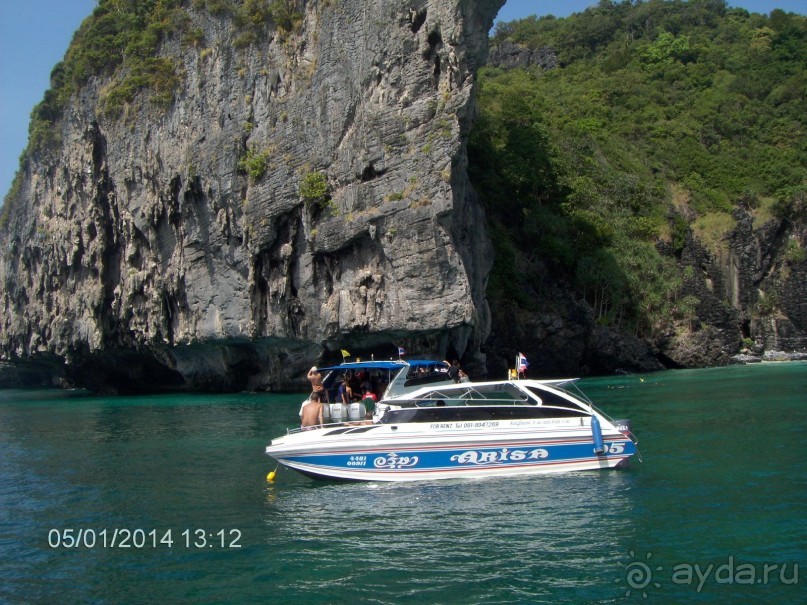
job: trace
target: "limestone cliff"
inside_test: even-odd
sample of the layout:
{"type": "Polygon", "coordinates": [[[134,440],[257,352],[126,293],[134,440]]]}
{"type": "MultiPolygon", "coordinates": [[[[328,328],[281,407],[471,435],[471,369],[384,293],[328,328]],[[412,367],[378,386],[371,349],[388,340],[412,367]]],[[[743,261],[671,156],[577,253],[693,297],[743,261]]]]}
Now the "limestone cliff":
{"type": "Polygon", "coordinates": [[[738,353],[759,359],[762,353],[778,353],[777,358],[803,359],[807,344],[807,264],[801,253],[807,240],[807,230],[802,220],[775,219],[756,221],[750,209],[739,207],[732,214],[734,224],[715,244],[706,244],[690,229],[679,263],[688,269],[684,292],[699,301],[686,325],[659,338],[658,348],[668,366],[697,367],[729,363],[738,353]]]}
{"type": "Polygon", "coordinates": [[[0,343],[6,358],[51,360],[79,382],[100,388],[284,388],[305,367],[329,350],[392,351],[391,342],[433,353],[475,356],[490,327],[484,288],[492,257],[481,208],[468,183],[464,142],[473,114],[474,71],[486,58],[488,29],[504,0],[311,0],[297,3],[300,21],[288,31],[268,21],[255,42],[243,44],[229,14],[207,11],[201,1],[181,5],[200,43],[190,47],[168,37],[158,51],[179,65],[180,83],[167,107],[154,106],[142,92],[116,112],[104,111],[100,101],[108,96],[109,78],[94,77],[72,98],[58,126],[60,146],[49,153],[29,154],[2,233],[0,343]]]}

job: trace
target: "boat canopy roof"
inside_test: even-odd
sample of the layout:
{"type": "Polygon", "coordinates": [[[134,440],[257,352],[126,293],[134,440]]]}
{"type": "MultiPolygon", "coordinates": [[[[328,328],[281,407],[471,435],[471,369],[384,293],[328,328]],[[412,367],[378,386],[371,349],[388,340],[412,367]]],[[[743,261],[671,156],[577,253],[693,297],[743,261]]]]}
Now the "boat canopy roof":
{"type": "Polygon", "coordinates": [[[354,362],[348,362],[333,366],[318,368],[321,371],[344,370],[350,369],[379,370],[395,370],[405,367],[420,368],[418,367],[448,366],[442,361],[419,359],[408,359],[406,360],[368,361],[354,362]]]}
{"type": "Polygon", "coordinates": [[[477,400],[486,401],[493,399],[511,399],[516,398],[524,401],[537,397],[541,401],[555,401],[558,392],[563,393],[572,400],[589,405],[593,404],[590,400],[576,385],[577,378],[566,379],[534,380],[529,379],[462,383],[425,387],[383,401],[397,406],[399,400],[406,399],[413,402],[419,400],[434,400],[439,399],[455,401],[477,400]]]}

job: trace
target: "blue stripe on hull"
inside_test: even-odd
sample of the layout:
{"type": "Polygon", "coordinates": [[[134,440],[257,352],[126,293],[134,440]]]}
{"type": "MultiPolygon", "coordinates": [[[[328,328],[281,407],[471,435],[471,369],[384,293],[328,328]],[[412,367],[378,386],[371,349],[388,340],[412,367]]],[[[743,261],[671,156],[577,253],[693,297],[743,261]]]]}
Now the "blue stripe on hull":
{"type": "Polygon", "coordinates": [[[604,453],[598,456],[593,452],[593,442],[549,444],[540,442],[510,446],[467,448],[448,448],[420,449],[413,447],[394,450],[357,450],[353,452],[335,454],[331,453],[280,456],[279,461],[302,471],[328,476],[372,480],[395,480],[409,478],[428,478],[447,475],[458,476],[477,474],[512,474],[562,470],[563,467],[598,468],[613,466],[637,452],[635,446],[630,440],[609,440],[604,443],[604,453]]]}

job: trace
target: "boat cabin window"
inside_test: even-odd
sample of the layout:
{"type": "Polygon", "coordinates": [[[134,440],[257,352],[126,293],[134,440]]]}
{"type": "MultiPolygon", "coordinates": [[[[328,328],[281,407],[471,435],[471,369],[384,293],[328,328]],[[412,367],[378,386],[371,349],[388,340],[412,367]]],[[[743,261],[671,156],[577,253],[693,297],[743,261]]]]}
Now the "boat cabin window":
{"type": "Polygon", "coordinates": [[[543,405],[548,405],[572,408],[573,409],[578,409],[581,407],[574,402],[559,395],[553,392],[533,387],[528,387],[530,391],[542,400],[543,405]]]}
{"type": "Polygon", "coordinates": [[[457,402],[453,404],[472,405],[489,405],[493,404],[510,405],[536,405],[524,392],[515,387],[507,388],[507,385],[475,385],[459,389],[455,388],[437,388],[422,395],[423,402],[417,405],[429,405],[427,401],[440,399],[457,402]]]}

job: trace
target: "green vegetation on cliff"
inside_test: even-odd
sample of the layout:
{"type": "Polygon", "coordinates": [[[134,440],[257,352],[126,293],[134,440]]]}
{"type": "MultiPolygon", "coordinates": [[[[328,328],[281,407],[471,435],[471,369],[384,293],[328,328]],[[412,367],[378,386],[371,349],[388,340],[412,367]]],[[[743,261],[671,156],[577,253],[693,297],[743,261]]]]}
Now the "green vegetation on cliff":
{"type": "Polygon", "coordinates": [[[487,67],[479,75],[479,115],[470,144],[470,175],[485,202],[496,249],[496,261],[488,292],[494,309],[510,299],[526,310],[550,297],[549,286],[560,279],[591,304],[599,321],[650,336],[666,320],[688,318],[696,301],[681,292],[686,275],[677,262],[690,228],[719,247],[723,235],[733,226],[732,211],[739,205],[759,216],[804,221],[807,217],[807,75],[804,62],[807,51],[807,18],[775,10],[768,16],[728,8],[722,0],[603,2],[569,18],[535,17],[498,26],[493,44],[514,43],[529,50],[555,52],[559,67],[545,71],[536,65],[508,70],[487,67]]]}
{"type": "MultiPolygon", "coordinates": [[[[31,113],[28,148],[21,161],[30,153],[40,155],[56,149],[61,141],[61,121],[71,99],[94,78],[102,78],[97,101],[97,112],[113,119],[124,114],[126,109],[139,95],[156,107],[167,107],[173,102],[175,93],[184,77],[181,59],[174,53],[162,51],[163,44],[173,42],[181,47],[202,47],[205,37],[204,29],[198,26],[200,16],[206,13],[217,19],[226,20],[233,32],[234,46],[241,48],[263,40],[268,27],[273,26],[282,36],[299,27],[302,21],[299,0],[99,0],[98,5],[76,32],[62,62],[53,67],[50,78],[51,87],[31,113]]],[[[5,202],[15,198],[21,184],[22,174],[19,170],[5,202]]],[[[5,203],[0,214],[0,228],[8,222],[11,204],[5,203]]],[[[253,164],[248,173],[253,177],[255,168],[253,164]]]]}
{"type": "MultiPolygon", "coordinates": [[[[90,17],[86,18],[74,36],[63,60],[54,67],[50,76],[51,88],[45,92],[43,100],[33,108],[29,125],[28,149],[23,154],[22,163],[28,154],[40,155],[56,148],[61,142],[61,119],[72,97],[77,94],[96,76],[107,79],[98,100],[98,111],[116,114],[141,91],[148,91],[150,100],[158,105],[167,105],[173,100],[174,90],[180,81],[180,71],[174,59],[157,55],[162,43],[174,36],[181,36],[183,43],[196,44],[201,34],[190,27],[190,20],[181,0],[100,0],[90,17]]],[[[10,191],[6,196],[0,219],[0,227],[6,223],[12,210],[9,201],[16,197],[23,175],[19,170],[10,191]]]]}
{"type": "Polygon", "coordinates": [[[241,47],[260,41],[268,25],[272,24],[283,33],[298,26],[302,18],[295,0],[99,0],[98,5],[77,31],[63,60],[51,72],[51,88],[33,111],[29,131],[29,147],[35,151],[42,151],[58,142],[59,129],[53,127],[61,118],[68,101],[94,77],[103,77],[107,80],[100,92],[99,110],[109,115],[116,115],[142,91],[146,92],[150,101],[158,106],[166,106],[173,101],[175,91],[182,80],[182,68],[177,57],[160,54],[161,45],[172,39],[184,46],[200,46],[204,40],[204,30],[194,26],[191,9],[198,13],[205,11],[216,17],[230,19],[235,34],[235,45],[241,47]]]}
{"type": "Polygon", "coordinates": [[[63,61],[51,71],[51,89],[46,92],[43,100],[34,108],[29,129],[29,146],[35,151],[41,151],[58,142],[59,129],[53,127],[61,118],[64,110],[72,95],[81,90],[91,78],[101,76],[110,80],[101,93],[100,108],[107,112],[117,112],[141,90],[149,90],[153,101],[159,104],[169,104],[173,98],[174,89],[179,82],[178,69],[173,59],[156,55],[161,43],[169,37],[186,33],[189,28],[189,20],[180,0],[101,0],[92,15],[86,19],[75,34],[63,61]]]}

